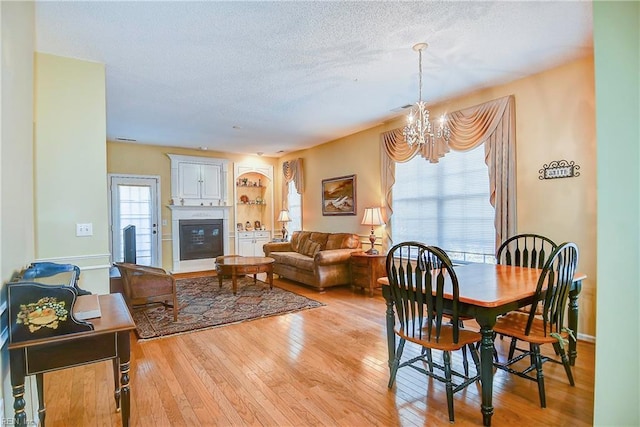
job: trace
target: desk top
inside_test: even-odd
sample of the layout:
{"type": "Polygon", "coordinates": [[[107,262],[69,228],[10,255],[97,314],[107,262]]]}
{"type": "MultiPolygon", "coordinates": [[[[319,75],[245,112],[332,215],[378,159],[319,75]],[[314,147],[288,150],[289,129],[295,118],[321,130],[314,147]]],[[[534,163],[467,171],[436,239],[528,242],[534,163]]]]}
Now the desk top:
{"type": "Polygon", "coordinates": [[[77,339],[83,337],[132,330],[137,328],[124,301],[123,296],[119,293],[113,294],[99,295],[99,301],[101,313],[101,317],[88,320],[87,322],[93,324],[94,330],[44,338],[12,343],[8,346],[9,350],[44,344],[54,343],[77,339]]]}
{"type": "MultiPolygon", "coordinates": [[[[483,307],[495,307],[534,296],[541,270],[537,269],[504,265],[474,263],[455,266],[454,270],[458,278],[459,292],[459,301],[465,303],[483,307]]],[[[388,278],[384,277],[377,280],[380,285],[389,285],[388,278]]],[[[574,281],[583,280],[587,276],[581,273],[576,273],[574,281]]],[[[445,287],[445,296],[451,298],[451,285],[445,287]]]]}

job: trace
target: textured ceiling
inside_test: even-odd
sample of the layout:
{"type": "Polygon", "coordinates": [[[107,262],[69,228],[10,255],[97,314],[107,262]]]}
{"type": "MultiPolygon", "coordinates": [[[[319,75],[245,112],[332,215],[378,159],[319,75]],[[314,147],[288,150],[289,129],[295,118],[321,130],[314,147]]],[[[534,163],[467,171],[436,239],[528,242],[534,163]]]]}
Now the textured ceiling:
{"type": "Polygon", "coordinates": [[[423,57],[424,79],[423,98],[430,104],[476,89],[516,79],[589,54],[592,50],[592,2],[323,2],[159,2],[37,1],[36,6],[37,51],[104,63],[106,67],[107,139],[129,138],[139,143],[209,149],[240,153],[264,152],[269,157],[342,137],[403,114],[398,108],[417,101],[418,81],[418,56],[411,48],[417,41],[430,43],[423,57]]]}

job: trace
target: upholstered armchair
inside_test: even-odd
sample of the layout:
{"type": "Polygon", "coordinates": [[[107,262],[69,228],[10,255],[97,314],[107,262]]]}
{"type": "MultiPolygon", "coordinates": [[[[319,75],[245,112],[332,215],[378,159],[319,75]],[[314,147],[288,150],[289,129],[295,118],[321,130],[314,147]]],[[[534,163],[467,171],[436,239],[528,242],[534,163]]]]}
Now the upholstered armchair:
{"type": "Polygon", "coordinates": [[[176,291],[176,282],[174,276],[163,269],[159,268],[127,263],[114,263],[121,273],[125,301],[131,310],[136,305],[141,305],[155,302],[159,302],[163,304],[167,307],[172,307],[174,320],[177,321],[178,309],[176,291]]]}

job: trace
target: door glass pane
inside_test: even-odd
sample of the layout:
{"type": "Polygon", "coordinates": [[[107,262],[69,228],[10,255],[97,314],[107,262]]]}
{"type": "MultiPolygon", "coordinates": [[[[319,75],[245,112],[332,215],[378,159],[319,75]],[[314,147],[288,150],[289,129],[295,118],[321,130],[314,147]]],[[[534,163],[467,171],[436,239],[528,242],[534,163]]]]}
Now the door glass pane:
{"type": "MultiPolygon", "coordinates": [[[[119,230],[121,236],[125,227],[133,224],[136,228],[136,263],[142,265],[152,265],[152,251],[151,238],[152,234],[151,187],[147,186],[140,186],[118,185],[119,213],[120,211],[119,230]]],[[[119,261],[124,260],[124,239],[120,239],[119,261]]]]}

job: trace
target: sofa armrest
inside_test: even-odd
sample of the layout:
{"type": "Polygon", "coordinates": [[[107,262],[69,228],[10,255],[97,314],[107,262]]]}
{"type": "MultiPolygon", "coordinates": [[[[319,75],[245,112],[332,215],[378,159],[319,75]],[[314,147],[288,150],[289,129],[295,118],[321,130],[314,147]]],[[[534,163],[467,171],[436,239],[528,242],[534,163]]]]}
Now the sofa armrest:
{"type": "Polygon", "coordinates": [[[319,251],[314,258],[314,264],[319,265],[330,265],[334,264],[347,263],[350,261],[351,253],[361,251],[361,249],[336,249],[319,251]]]}
{"type": "Polygon", "coordinates": [[[269,256],[270,252],[292,252],[293,250],[290,242],[271,242],[263,245],[263,249],[265,256],[269,256]]]}

